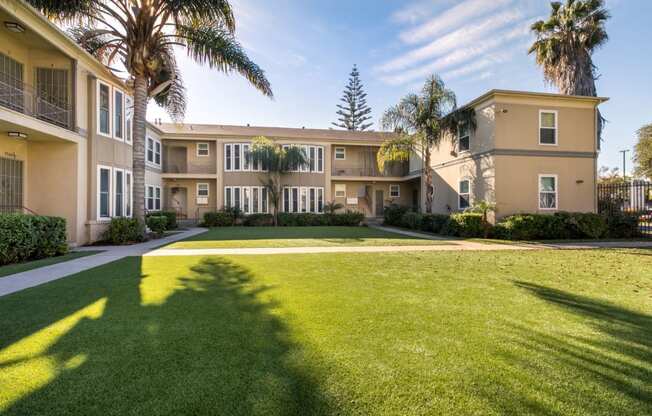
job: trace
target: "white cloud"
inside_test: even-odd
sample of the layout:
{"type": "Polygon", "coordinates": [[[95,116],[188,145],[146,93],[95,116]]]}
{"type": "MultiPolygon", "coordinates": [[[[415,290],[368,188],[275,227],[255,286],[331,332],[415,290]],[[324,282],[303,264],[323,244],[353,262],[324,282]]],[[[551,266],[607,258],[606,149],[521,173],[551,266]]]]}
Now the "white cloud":
{"type": "Polygon", "coordinates": [[[454,51],[431,62],[414,69],[380,77],[382,81],[392,85],[399,85],[407,83],[434,72],[440,72],[452,67],[461,65],[469,61],[492,51],[506,44],[511,41],[519,39],[528,35],[530,20],[519,22],[518,27],[488,37],[484,40],[475,42],[471,45],[466,47],[457,47],[454,51]]]}
{"type": "Polygon", "coordinates": [[[448,5],[456,1],[454,0],[423,0],[415,3],[411,3],[393,13],[391,16],[391,20],[397,23],[406,23],[413,24],[430,16],[436,12],[436,8],[433,6],[440,5],[438,6],[448,5]]]}
{"type": "Polygon", "coordinates": [[[523,18],[522,12],[509,10],[504,12],[491,16],[479,23],[475,22],[434,40],[428,44],[422,47],[413,50],[387,62],[374,69],[379,72],[389,72],[401,70],[412,66],[424,60],[445,54],[452,51],[456,51],[461,48],[476,44],[482,44],[484,39],[490,38],[492,32],[503,27],[513,23],[523,18]]]}
{"type": "MultiPolygon", "coordinates": [[[[460,26],[468,22],[470,19],[484,15],[512,2],[512,0],[465,0],[465,1],[451,8],[413,29],[407,30],[400,34],[400,39],[406,43],[413,44],[424,41],[440,34],[447,30],[460,26]]],[[[419,15],[414,12],[405,11],[402,15],[404,19],[408,19],[419,15]]]]}

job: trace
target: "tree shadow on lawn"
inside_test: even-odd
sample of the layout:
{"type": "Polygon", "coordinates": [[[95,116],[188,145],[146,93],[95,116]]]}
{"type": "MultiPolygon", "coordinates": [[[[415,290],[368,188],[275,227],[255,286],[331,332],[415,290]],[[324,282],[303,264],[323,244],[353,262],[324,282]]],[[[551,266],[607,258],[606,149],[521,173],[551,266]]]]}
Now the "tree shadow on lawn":
{"type": "MultiPolygon", "coordinates": [[[[28,356],[22,361],[0,362],[0,372],[22,365],[32,365],[29,360],[48,360],[53,362],[52,376],[39,386],[19,397],[3,414],[29,415],[78,414],[124,415],[131,414],[201,414],[256,415],[326,414],[333,412],[333,405],[321,390],[316,380],[317,371],[312,371],[302,357],[302,349],[290,340],[286,325],[270,311],[277,306],[272,302],[261,302],[257,297],[269,288],[254,285],[249,270],[221,258],[214,257],[203,259],[191,269],[192,273],[178,278],[175,290],[159,303],[144,304],[141,292],[142,279],[152,277],[141,274],[141,258],[123,259],[109,266],[123,271],[108,278],[101,266],[91,274],[73,276],[63,280],[75,280],[78,285],[93,288],[86,291],[78,288],[59,300],[66,305],[49,317],[52,324],[63,315],[72,313],[96,299],[107,299],[101,316],[82,318],[68,331],[37,356],[28,356]]],[[[41,313],[32,325],[23,322],[30,332],[47,326],[45,315],[41,313]]],[[[56,282],[40,287],[43,292],[56,289],[56,282]]],[[[15,340],[26,332],[18,330],[10,339],[15,340]]],[[[3,339],[5,346],[12,343],[3,339]]]]}
{"type": "Polygon", "coordinates": [[[591,327],[592,331],[575,332],[558,330],[553,326],[529,323],[509,323],[507,335],[512,345],[499,351],[497,360],[499,369],[509,375],[490,392],[484,391],[479,392],[499,413],[559,415],[567,413],[569,408],[582,409],[588,415],[631,415],[652,414],[652,317],[600,300],[526,282],[518,281],[514,284],[535,296],[582,318],[583,323],[591,327]],[[496,400],[498,390],[502,392],[500,398],[511,396],[511,400],[496,400]],[[525,390],[515,388],[515,386],[533,386],[525,390]]]}

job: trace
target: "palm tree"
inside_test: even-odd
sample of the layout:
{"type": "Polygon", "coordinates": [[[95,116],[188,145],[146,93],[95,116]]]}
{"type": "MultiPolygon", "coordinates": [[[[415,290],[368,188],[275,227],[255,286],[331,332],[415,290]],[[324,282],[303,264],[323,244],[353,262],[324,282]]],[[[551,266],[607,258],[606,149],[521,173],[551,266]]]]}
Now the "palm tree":
{"type": "Polygon", "coordinates": [[[408,161],[412,152],[422,156],[424,164],[423,175],[425,179],[426,191],[426,212],[431,214],[434,191],[430,164],[432,147],[439,145],[445,126],[442,124],[445,116],[456,108],[456,98],[454,92],[446,87],[443,81],[437,75],[431,75],[426,81],[420,94],[408,94],[396,105],[386,110],[382,117],[381,122],[382,127],[387,130],[392,130],[398,133],[396,137],[387,140],[381,147],[377,155],[378,168],[382,171],[386,162],[403,162],[408,161]]]}
{"type": "Polygon", "coordinates": [[[344,206],[344,205],[335,201],[331,201],[324,204],[324,213],[329,214],[334,214],[339,210],[345,207],[344,206]]]}
{"type": "Polygon", "coordinates": [[[235,26],[233,12],[228,0],[28,0],[31,5],[40,10],[51,19],[73,25],[69,33],[81,46],[119,75],[120,70],[115,65],[122,66],[129,76],[128,81],[134,88],[133,141],[134,217],[144,220],[146,110],[149,99],[154,98],[155,102],[166,109],[173,120],[178,121],[183,118],[185,111],[185,90],[177,66],[174,47],[184,48],[189,56],[197,62],[226,73],[236,71],[246,78],[253,86],[269,97],[273,96],[270,84],[260,67],[250,60],[234,36],[235,26]]]}
{"type": "Polygon", "coordinates": [[[274,225],[278,225],[278,216],[282,191],[281,176],[286,173],[297,170],[299,166],[304,165],[308,163],[307,155],[301,147],[294,145],[290,145],[285,147],[263,136],[253,138],[251,149],[248,157],[251,163],[260,165],[269,175],[267,179],[262,181],[263,186],[267,188],[271,203],[273,207],[274,225]]]}
{"type": "Polygon", "coordinates": [[[496,211],[496,205],[490,202],[484,200],[480,200],[475,202],[472,207],[469,208],[465,211],[471,212],[478,213],[482,214],[482,221],[484,232],[484,238],[489,238],[490,225],[488,217],[488,213],[496,211]]]}
{"type": "MultiPolygon", "coordinates": [[[[529,54],[535,54],[537,63],[542,67],[545,80],[558,88],[559,92],[563,94],[596,97],[597,93],[595,83],[597,78],[595,65],[592,60],[592,55],[595,50],[607,42],[608,38],[604,23],[609,19],[610,15],[604,7],[604,0],[566,0],[565,4],[558,2],[551,2],[552,11],[547,21],[541,20],[534,23],[531,28],[537,39],[529,50],[529,54]]],[[[604,120],[600,115],[598,129],[600,137],[604,120]]]]}

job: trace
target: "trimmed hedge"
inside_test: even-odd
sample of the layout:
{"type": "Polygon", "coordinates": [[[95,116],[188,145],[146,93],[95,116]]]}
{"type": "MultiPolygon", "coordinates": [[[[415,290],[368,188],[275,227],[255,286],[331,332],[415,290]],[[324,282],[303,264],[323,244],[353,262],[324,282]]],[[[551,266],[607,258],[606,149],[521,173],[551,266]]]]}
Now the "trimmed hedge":
{"type": "Polygon", "coordinates": [[[147,214],[147,218],[154,216],[164,216],[168,219],[167,220],[166,230],[172,230],[177,228],[178,226],[177,220],[177,216],[176,212],[172,211],[161,211],[159,212],[152,212],[147,214]]]}
{"type": "Polygon", "coordinates": [[[407,213],[410,210],[406,207],[394,204],[384,207],[383,217],[385,225],[398,226],[402,226],[402,221],[403,215],[407,213]]]}
{"type": "Polygon", "coordinates": [[[233,226],[235,223],[235,218],[231,212],[209,212],[204,214],[203,219],[202,225],[206,227],[220,227],[233,226]]]}
{"type": "Polygon", "coordinates": [[[441,233],[443,226],[447,223],[449,219],[449,215],[443,214],[425,214],[422,216],[421,229],[422,231],[431,232],[438,234],[441,233]]]}
{"type": "Polygon", "coordinates": [[[162,215],[158,216],[153,216],[153,215],[146,218],[148,228],[158,236],[163,236],[167,228],[167,223],[168,219],[167,216],[162,215]]]}
{"type": "Polygon", "coordinates": [[[607,235],[612,238],[631,238],[640,237],[641,233],[639,227],[639,217],[637,214],[621,213],[617,213],[606,218],[607,230],[607,235]]]}
{"type": "Polygon", "coordinates": [[[482,214],[476,213],[457,213],[451,215],[443,225],[440,232],[442,234],[452,236],[469,238],[474,237],[482,237],[484,234],[484,227],[482,218],[482,214]]]}
{"type": "MultiPolygon", "coordinates": [[[[278,226],[359,226],[364,219],[364,214],[360,212],[348,211],[344,213],[328,214],[302,213],[279,213],[278,222],[278,226]]],[[[205,214],[202,225],[208,227],[217,227],[232,226],[236,225],[236,220],[231,212],[214,212],[205,214]]],[[[249,214],[243,217],[241,222],[243,226],[269,226],[273,225],[273,214],[249,214]]]]}
{"type": "Polygon", "coordinates": [[[145,229],[144,224],[137,219],[133,218],[119,217],[112,218],[108,226],[103,235],[103,241],[115,245],[122,245],[140,242],[144,240],[145,229]]]}
{"type": "Polygon", "coordinates": [[[66,231],[66,223],[65,218],[44,216],[38,216],[19,214],[0,214],[0,265],[15,263],[66,254],[68,250],[66,231]]]}
{"type": "Polygon", "coordinates": [[[272,214],[267,214],[260,213],[254,214],[246,215],[242,221],[242,226],[271,226],[274,222],[274,218],[272,214]]]}
{"type": "Polygon", "coordinates": [[[347,211],[344,213],[334,213],[322,215],[326,218],[327,225],[334,226],[359,226],[363,221],[365,217],[362,212],[351,211],[347,211]]]}
{"type": "Polygon", "coordinates": [[[541,214],[519,214],[510,216],[503,219],[494,227],[493,233],[496,238],[512,240],[536,240],[591,239],[597,239],[606,237],[617,238],[624,237],[616,232],[610,232],[608,218],[599,214],[589,213],[575,213],[559,212],[551,215],[541,214]]]}
{"type": "Polygon", "coordinates": [[[409,211],[402,215],[400,223],[402,227],[414,230],[420,230],[422,226],[423,217],[420,213],[409,211]]]}

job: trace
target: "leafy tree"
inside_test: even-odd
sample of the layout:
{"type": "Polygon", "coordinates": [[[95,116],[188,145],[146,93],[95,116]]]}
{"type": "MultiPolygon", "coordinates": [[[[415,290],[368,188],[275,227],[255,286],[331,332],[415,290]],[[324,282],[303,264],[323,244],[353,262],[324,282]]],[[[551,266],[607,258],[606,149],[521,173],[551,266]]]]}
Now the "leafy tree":
{"type": "Polygon", "coordinates": [[[598,171],[598,184],[618,184],[625,183],[626,179],[622,177],[618,167],[610,168],[606,166],[602,166],[598,171]]]}
{"type": "Polygon", "coordinates": [[[185,112],[185,92],[175,57],[174,46],[183,48],[192,59],[213,69],[228,73],[237,71],[266,96],[272,97],[271,87],[263,72],[246,54],[234,37],[235,21],[229,0],[28,0],[30,4],[40,10],[49,18],[73,26],[68,32],[80,45],[111,69],[119,73],[116,65],[124,67],[129,77],[128,82],[134,87],[133,140],[134,217],[142,221],[144,217],[146,112],[148,100],[153,97],[155,102],[166,109],[173,120],[181,120],[185,112]]]}
{"type": "Polygon", "coordinates": [[[278,225],[278,216],[282,191],[282,185],[281,183],[282,175],[294,170],[299,166],[307,164],[308,162],[307,156],[301,147],[292,145],[286,148],[270,139],[260,136],[253,139],[252,145],[248,157],[252,163],[259,163],[268,174],[268,178],[262,181],[263,186],[267,188],[270,200],[273,207],[274,225],[278,225]]]}
{"type": "Polygon", "coordinates": [[[634,153],[634,161],[635,165],[634,174],[637,176],[646,178],[652,181],[652,124],[648,124],[638,129],[637,134],[638,140],[635,146],[634,153]]]}
{"type": "MultiPolygon", "coordinates": [[[[608,38],[604,23],[609,19],[610,15],[604,7],[604,0],[566,0],[565,4],[556,1],[551,3],[551,14],[546,21],[541,20],[534,23],[531,28],[537,38],[529,50],[529,54],[535,54],[536,62],[542,67],[545,80],[549,83],[556,86],[561,94],[597,97],[595,82],[597,78],[596,67],[592,60],[592,55],[595,50],[607,42],[608,38]]],[[[600,137],[604,120],[600,114],[599,119],[599,135],[600,137]]]]}
{"type": "Polygon", "coordinates": [[[344,104],[337,104],[338,111],[335,113],[341,117],[338,119],[339,123],[333,122],[332,125],[353,131],[363,131],[370,127],[373,123],[365,123],[371,119],[370,113],[371,109],[366,102],[366,94],[363,89],[363,85],[360,80],[359,73],[355,64],[350,75],[348,84],[345,88],[342,98],[340,99],[344,104]]]}
{"type": "Polygon", "coordinates": [[[441,141],[443,131],[448,129],[444,117],[456,108],[456,98],[454,92],[446,87],[443,81],[437,75],[432,75],[426,81],[420,94],[410,94],[406,96],[396,105],[386,110],[382,117],[381,124],[384,129],[397,132],[396,137],[389,139],[383,143],[377,154],[378,167],[382,172],[386,162],[404,162],[409,160],[411,154],[415,153],[423,158],[424,166],[423,175],[425,179],[426,191],[426,212],[431,214],[434,191],[430,166],[432,146],[438,146],[441,141]]]}

